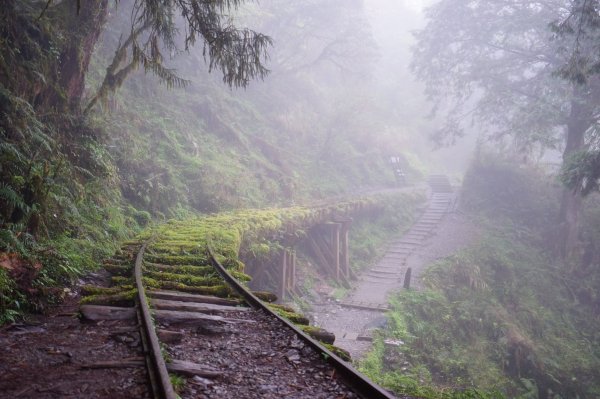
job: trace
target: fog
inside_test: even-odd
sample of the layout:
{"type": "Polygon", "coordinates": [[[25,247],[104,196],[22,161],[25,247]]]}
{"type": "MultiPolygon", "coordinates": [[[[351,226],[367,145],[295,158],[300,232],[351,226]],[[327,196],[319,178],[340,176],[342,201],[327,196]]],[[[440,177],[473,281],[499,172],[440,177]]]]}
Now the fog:
{"type": "MultiPolygon", "coordinates": [[[[289,279],[302,308],[308,296],[327,307],[325,314],[354,315],[340,311],[355,281],[388,285],[389,292],[369,284],[355,308],[386,313],[388,323],[377,323],[370,354],[357,365],[378,383],[406,397],[491,399],[499,389],[508,397],[540,399],[598,398],[600,387],[600,0],[293,0],[102,0],[66,1],[12,0],[1,3],[0,61],[0,323],[14,323],[26,310],[54,310],[54,300],[72,298],[79,290],[61,289],[104,264],[118,274],[123,291],[88,290],[92,293],[117,292],[121,299],[131,299],[126,271],[134,247],[128,239],[143,232],[140,241],[160,233],[174,242],[156,248],[169,258],[154,258],[157,275],[179,261],[186,277],[170,276],[174,285],[216,283],[205,264],[204,245],[213,240],[229,267],[242,272],[239,256],[245,252],[285,296],[289,279]],[[163,222],[181,219],[184,231],[163,222]],[[297,244],[314,233],[304,250],[297,244]],[[372,292],[380,303],[371,307],[372,292]],[[117,260],[105,262],[117,250],[117,260]]],[[[1,331],[25,337],[18,325],[1,331]]],[[[362,329],[351,334],[358,343],[362,329]]],[[[334,380],[319,371],[320,379],[334,380]]]]}
{"type": "Polygon", "coordinates": [[[455,178],[460,178],[471,161],[478,135],[476,129],[469,129],[469,135],[449,146],[437,145],[431,138],[434,132],[439,129],[443,121],[432,114],[432,104],[428,102],[424,93],[424,87],[409,70],[412,57],[412,49],[416,44],[413,32],[424,28],[426,22],[424,11],[433,1],[416,1],[366,0],[365,7],[374,37],[380,50],[380,61],[376,66],[376,84],[379,90],[386,92],[387,98],[386,107],[392,108],[397,116],[397,128],[405,132],[409,132],[411,150],[417,152],[427,164],[429,173],[443,173],[451,175],[455,178]]]}

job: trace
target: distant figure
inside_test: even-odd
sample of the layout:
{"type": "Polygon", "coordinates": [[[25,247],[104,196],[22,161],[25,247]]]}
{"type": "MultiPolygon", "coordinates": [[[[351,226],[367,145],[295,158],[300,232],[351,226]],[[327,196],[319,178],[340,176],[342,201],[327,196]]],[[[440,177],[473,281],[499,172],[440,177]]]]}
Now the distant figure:
{"type": "Polygon", "coordinates": [[[405,274],[404,281],[403,285],[404,289],[410,289],[411,277],[412,272],[412,268],[410,267],[408,267],[405,274]]]}
{"type": "Polygon", "coordinates": [[[401,186],[405,186],[406,184],[406,179],[405,174],[402,168],[402,158],[398,156],[394,156],[390,157],[390,162],[393,168],[395,177],[398,185],[401,186]]]}

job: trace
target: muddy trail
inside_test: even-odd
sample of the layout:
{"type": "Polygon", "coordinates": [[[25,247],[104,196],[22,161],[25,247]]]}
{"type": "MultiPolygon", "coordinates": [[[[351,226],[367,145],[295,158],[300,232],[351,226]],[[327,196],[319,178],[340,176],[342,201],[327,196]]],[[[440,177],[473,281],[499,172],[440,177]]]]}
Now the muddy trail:
{"type": "Polygon", "coordinates": [[[410,229],[399,238],[392,240],[383,257],[361,273],[348,294],[340,301],[327,296],[320,301],[312,304],[311,316],[317,326],[336,333],[336,345],[350,352],[354,360],[360,359],[370,348],[374,330],[385,326],[386,322],[385,312],[388,308],[389,296],[409,285],[411,289],[421,289],[421,276],[427,266],[439,259],[449,256],[470,244],[476,236],[476,228],[467,217],[456,209],[457,195],[444,176],[432,176],[429,180],[428,200],[425,209],[410,229]]]}

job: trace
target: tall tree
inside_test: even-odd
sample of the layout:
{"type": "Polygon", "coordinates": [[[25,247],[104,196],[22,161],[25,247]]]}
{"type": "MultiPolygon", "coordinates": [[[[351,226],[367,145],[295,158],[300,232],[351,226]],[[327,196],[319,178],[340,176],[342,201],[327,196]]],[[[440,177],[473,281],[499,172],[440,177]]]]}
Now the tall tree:
{"type": "MultiPolygon", "coordinates": [[[[600,77],[600,2],[596,0],[579,0],[572,2],[570,13],[564,18],[555,22],[552,26],[558,38],[573,44],[561,49],[565,56],[566,61],[559,69],[560,76],[578,86],[584,88],[591,85],[596,86],[600,77]]],[[[583,196],[600,189],[600,136],[596,119],[592,118],[593,125],[589,130],[583,151],[574,152],[564,164],[561,177],[568,187],[574,191],[580,192],[583,196]]],[[[598,103],[600,99],[595,97],[589,106],[593,106],[598,103]]]]}
{"type": "MultiPolygon", "coordinates": [[[[271,78],[263,87],[270,92],[264,112],[282,123],[282,128],[287,130],[299,139],[304,138],[313,145],[321,141],[320,151],[315,151],[316,160],[324,159],[317,154],[328,154],[330,158],[339,158],[347,150],[338,145],[342,136],[346,142],[352,142],[360,136],[370,133],[358,121],[370,116],[372,109],[367,86],[372,83],[371,76],[378,56],[377,49],[366,14],[363,0],[301,0],[293,3],[283,0],[261,1],[260,8],[267,13],[257,18],[261,30],[275,38],[277,45],[273,48],[270,66],[273,71],[271,78]],[[270,102],[273,96],[277,96],[277,101],[270,102]]],[[[372,118],[370,127],[372,131],[377,121],[372,118]]]]}
{"type": "MultiPolygon", "coordinates": [[[[168,85],[185,85],[185,81],[177,76],[174,71],[164,66],[164,53],[175,54],[182,50],[188,51],[199,40],[203,46],[205,58],[211,70],[215,69],[222,72],[224,82],[230,86],[241,87],[247,86],[251,79],[264,77],[268,72],[264,64],[271,41],[269,37],[245,28],[237,28],[228,15],[242,4],[244,0],[220,0],[216,1],[190,0],[117,0],[117,12],[127,9],[131,14],[130,31],[115,53],[113,61],[108,68],[103,84],[87,107],[87,111],[100,99],[118,88],[132,71],[141,66],[145,70],[155,74],[168,85]]],[[[63,95],[70,109],[74,112],[80,106],[84,79],[93,49],[105,24],[108,0],[78,0],[77,3],[48,0],[42,17],[47,16],[57,21],[68,38],[64,43],[57,64],[57,73],[60,77],[57,92],[63,95]]]]}
{"type": "MultiPolygon", "coordinates": [[[[108,0],[79,0],[76,7],[72,2],[67,1],[59,3],[50,10],[46,9],[43,13],[48,12],[49,17],[55,21],[59,21],[60,30],[57,42],[59,50],[57,61],[54,65],[54,84],[50,84],[37,100],[37,105],[43,105],[44,107],[64,105],[72,111],[77,110],[80,105],[85,86],[85,76],[95,44],[98,39],[106,21],[108,5],[108,0]]],[[[47,3],[49,8],[51,3],[47,3]]]]}
{"type": "Polygon", "coordinates": [[[84,83],[92,53],[104,28],[111,5],[116,13],[126,13],[129,26],[101,89],[101,95],[116,89],[134,68],[143,67],[171,85],[179,77],[163,63],[163,55],[188,50],[194,44],[203,44],[205,59],[210,68],[221,71],[225,82],[232,86],[245,86],[253,77],[262,77],[268,72],[264,65],[271,39],[266,36],[244,28],[237,28],[227,14],[242,4],[242,0],[95,0],[4,0],[0,9],[0,176],[0,232],[9,231],[12,238],[23,237],[27,233],[37,237],[46,234],[54,213],[50,209],[66,209],[66,199],[75,198],[86,180],[108,176],[100,165],[95,163],[91,143],[98,144],[101,133],[89,127],[79,115],[84,97],[84,83]]]}
{"type": "MultiPolygon", "coordinates": [[[[446,107],[446,124],[438,138],[445,139],[460,136],[466,120],[479,122],[478,126],[494,139],[510,137],[515,148],[525,157],[534,149],[563,148],[563,161],[585,148],[586,134],[594,128],[597,122],[597,99],[600,94],[600,86],[595,80],[579,81],[562,79],[556,74],[569,60],[569,50],[578,45],[566,36],[557,35],[549,28],[552,22],[567,18],[580,1],[569,3],[551,0],[533,2],[521,0],[497,1],[492,0],[460,1],[442,0],[427,11],[428,25],[416,35],[418,42],[414,52],[413,69],[418,77],[425,82],[428,96],[433,100],[438,108],[446,107]]],[[[564,193],[559,220],[558,252],[565,257],[571,254],[576,244],[581,204],[581,193],[567,188],[564,193]]]]}

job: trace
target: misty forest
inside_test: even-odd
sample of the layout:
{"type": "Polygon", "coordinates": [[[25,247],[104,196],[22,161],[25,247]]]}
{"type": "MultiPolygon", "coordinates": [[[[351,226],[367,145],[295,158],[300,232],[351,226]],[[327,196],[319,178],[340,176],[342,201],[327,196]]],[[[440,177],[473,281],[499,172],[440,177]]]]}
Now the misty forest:
{"type": "Polygon", "coordinates": [[[1,0],[0,17],[0,398],[496,398],[551,399],[600,398],[600,0],[1,0]],[[149,360],[156,336],[161,360],[149,360]],[[153,324],[144,332],[146,308],[153,324]],[[157,393],[155,381],[172,394],[157,393]]]}

